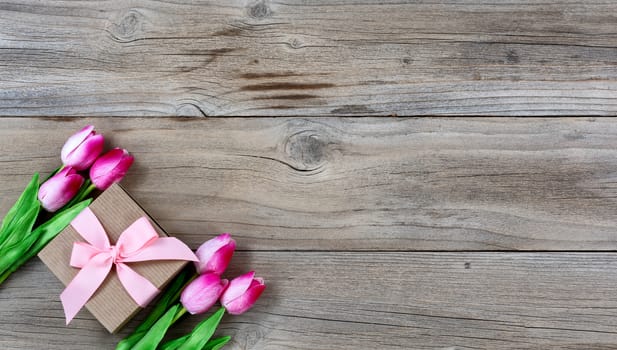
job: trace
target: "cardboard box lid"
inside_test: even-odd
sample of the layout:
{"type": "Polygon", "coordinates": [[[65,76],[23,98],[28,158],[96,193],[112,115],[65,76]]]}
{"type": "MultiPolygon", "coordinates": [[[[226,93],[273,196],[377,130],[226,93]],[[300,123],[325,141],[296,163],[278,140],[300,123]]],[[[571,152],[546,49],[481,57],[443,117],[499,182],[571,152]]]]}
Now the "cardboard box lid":
{"type": "MultiPolygon", "coordinates": [[[[147,216],[160,236],[166,236],[165,232],[148,215],[119,185],[114,184],[101,194],[96,200],[91,203],[90,207],[105,229],[113,245],[125,229],[136,220],[143,216],[147,216]]],[[[109,332],[115,333],[141,309],[130,296],[121,284],[113,267],[110,273],[102,284],[85,306],[109,332]]],[[[37,255],[59,279],[66,286],[80,270],[69,265],[73,242],[86,241],[69,225],[37,255]]],[[[160,290],[188,263],[184,261],[148,261],[142,262],[128,263],[135,271],[146,278],[160,290]]]]}

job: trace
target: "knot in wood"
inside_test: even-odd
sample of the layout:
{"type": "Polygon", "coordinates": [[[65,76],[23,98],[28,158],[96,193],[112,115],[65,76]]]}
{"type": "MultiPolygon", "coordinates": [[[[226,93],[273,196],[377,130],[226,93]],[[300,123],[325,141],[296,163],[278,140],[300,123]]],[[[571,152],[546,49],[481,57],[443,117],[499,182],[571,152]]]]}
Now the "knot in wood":
{"type": "Polygon", "coordinates": [[[249,5],[247,10],[248,12],[249,17],[260,19],[267,17],[271,15],[271,11],[266,1],[262,0],[253,3],[249,5]]]}
{"type": "Polygon", "coordinates": [[[298,49],[303,47],[303,43],[299,39],[295,38],[290,41],[289,46],[294,49],[298,49]]]}
{"type": "Polygon", "coordinates": [[[138,38],[142,32],[142,28],[144,20],[142,15],[136,10],[132,9],[127,12],[122,14],[118,22],[114,23],[111,28],[111,34],[116,41],[125,42],[132,41],[138,38]]]}
{"type": "Polygon", "coordinates": [[[129,36],[133,34],[137,31],[139,20],[135,12],[129,12],[121,21],[118,27],[118,33],[124,36],[129,36]]]}
{"type": "Polygon", "coordinates": [[[293,162],[293,167],[302,171],[310,171],[319,168],[323,163],[325,159],[325,154],[327,151],[325,142],[313,131],[304,131],[290,136],[286,143],[286,152],[288,156],[293,162]]]}
{"type": "Polygon", "coordinates": [[[506,56],[506,63],[511,64],[516,64],[520,63],[520,58],[516,50],[511,49],[507,51],[506,56]]]}

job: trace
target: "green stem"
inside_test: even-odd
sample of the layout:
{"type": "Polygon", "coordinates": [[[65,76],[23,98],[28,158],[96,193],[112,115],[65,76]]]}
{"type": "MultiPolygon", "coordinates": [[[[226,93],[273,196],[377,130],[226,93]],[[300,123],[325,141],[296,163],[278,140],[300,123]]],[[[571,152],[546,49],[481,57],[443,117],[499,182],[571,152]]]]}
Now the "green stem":
{"type": "Polygon", "coordinates": [[[180,297],[182,292],[186,286],[187,286],[195,279],[200,275],[198,273],[194,273],[184,284],[182,287],[183,288],[178,289],[177,291],[170,300],[173,302],[177,301],[180,297]]]}
{"type": "Polygon", "coordinates": [[[171,322],[172,325],[179,319],[187,312],[186,308],[181,304],[180,303],[181,307],[180,308],[174,317],[171,322]]]}
{"type": "Polygon", "coordinates": [[[179,305],[174,305],[144,334],[142,338],[137,341],[134,345],[130,344],[126,344],[121,347],[133,350],[155,350],[165,335],[167,331],[171,325],[171,322],[175,315],[177,314],[180,307],[179,305]]]}
{"type": "Polygon", "coordinates": [[[66,208],[70,207],[86,198],[92,191],[96,188],[94,184],[93,185],[89,179],[84,182],[84,183],[74,198],[65,205],[65,209],[66,208]]]}
{"type": "Polygon", "coordinates": [[[160,299],[141,324],[137,326],[133,333],[121,340],[116,347],[116,350],[131,350],[135,344],[139,342],[150,329],[160,318],[170,308],[177,303],[180,297],[181,293],[185,286],[198,276],[198,275],[194,273],[190,277],[188,269],[184,269],[167,287],[160,299]]]}
{"type": "Polygon", "coordinates": [[[0,286],[12,273],[12,271],[8,270],[7,271],[3,273],[0,277],[0,286]]]}
{"type": "Polygon", "coordinates": [[[88,178],[85,183],[87,186],[84,191],[79,194],[76,198],[76,202],[78,202],[82,200],[88,196],[96,187],[88,178]]]}

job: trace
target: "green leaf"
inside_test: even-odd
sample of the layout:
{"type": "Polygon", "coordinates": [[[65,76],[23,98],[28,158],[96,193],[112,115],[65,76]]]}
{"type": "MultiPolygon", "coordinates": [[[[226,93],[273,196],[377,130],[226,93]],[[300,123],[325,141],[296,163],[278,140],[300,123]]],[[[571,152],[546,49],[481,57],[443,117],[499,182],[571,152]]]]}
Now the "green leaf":
{"type": "Polygon", "coordinates": [[[144,332],[134,332],[120,341],[116,346],[116,350],[129,350],[133,348],[133,346],[139,342],[147,332],[143,331],[144,332]]]}
{"type": "Polygon", "coordinates": [[[92,199],[87,199],[76,204],[68,208],[63,210],[55,215],[49,220],[35,229],[33,232],[38,238],[34,246],[30,251],[31,257],[37,254],[54,238],[71,223],[71,221],[87,207],[91,204],[92,199]]]}
{"type": "Polygon", "coordinates": [[[39,186],[38,181],[38,174],[34,174],[34,176],[11,209],[7,213],[0,227],[0,248],[7,245],[10,245],[24,237],[29,232],[35,221],[40,209],[40,205],[37,198],[38,190],[39,186]]]}
{"type": "Polygon", "coordinates": [[[180,303],[171,307],[150,329],[131,349],[136,350],[155,350],[164,336],[168,329],[171,325],[174,318],[180,307],[180,303]]]}
{"type": "Polygon", "coordinates": [[[161,350],[175,350],[183,344],[190,336],[190,334],[188,334],[184,336],[170,341],[164,344],[160,349],[161,350]]]}
{"type": "Polygon", "coordinates": [[[180,293],[190,279],[191,281],[195,276],[191,277],[188,271],[185,268],[171,283],[166,289],[164,293],[160,298],[157,304],[152,311],[140,325],[136,329],[136,331],[147,331],[160,317],[170,305],[177,303],[180,297],[180,293]]]}
{"type": "Polygon", "coordinates": [[[0,249],[5,249],[5,248],[19,243],[30,234],[40,211],[40,205],[37,199],[28,207],[23,210],[20,210],[20,216],[14,219],[11,225],[7,227],[7,238],[0,247],[0,249]]]}
{"type": "Polygon", "coordinates": [[[14,263],[8,267],[0,277],[0,284],[13,272],[37,254],[54,238],[84,209],[91,203],[92,199],[88,199],[60,212],[59,212],[46,222],[39,226],[30,233],[34,242],[24,253],[20,255],[14,263]]]}
{"type": "Polygon", "coordinates": [[[221,308],[207,319],[201,322],[188,334],[179,338],[169,341],[160,348],[162,350],[178,350],[182,349],[201,350],[217,350],[222,348],[226,343],[230,341],[231,337],[228,336],[219,338],[213,340],[209,340],[214,333],[224,314],[225,308],[221,308]]]}
{"type": "Polygon", "coordinates": [[[231,336],[226,336],[218,338],[208,341],[206,344],[201,350],[219,350],[231,340],[231,336]]]}
{"type": "Polygon", "coordinates": [[[34,174],[33,178],[26,187],[20,196],[17,201],[13,206],[7,213],[0,227],[0,232],[4,231],[10,224],[15,217],[17,212],[20,208],[24,206],[24,203],[32,201],[33,192],[36,199],[36,194],[38,194],[38,174],[34,174]],[[36,191],[33,190],[36,189],[36,191]]]}
{"type": "Polygon", "coordinates": [[[180,273],[169,285],[159,299],[157,303],[143,322],[128,336],[119,342],[116,347],[116,350],[129,350],[143,337],[156,321],[165,313],[169,306],[177,303],[180,297],[180,293],[187,283],[195,277],[192,277],[187,269],[183,269],[180,273]]]}
{"type": "MultiPolygon", "coordinates": [[[[17,240],[11,239],[5,242],[5,245],[0,250],[0,272],[3,276],[6,271],[18,261],[23,255],[27,253],[30,248],[34,243],[37,237],[30,232],[33,222],[28,224],[28,226],[22,228],[24,231],[30,233],[23,236],[21,240],[17,240]]],[[[37,214],[39,209],[37,203],[37,207],[32,207],[25,215],[33,215],[37,214]]]]}
{"type": "Polygon", "coordinates": [[[35,174],[30,182],[16,203],[8,212],[0,228],[0,260],[0,276],[7,276],[7,270],[21,258],[35,242],[36,236],[32,235],[31,231],[40,211],[40,204],[37,198],[38,188],[38,174],[35,174]]]}
{"type": "Polygon", "coordinates": [[[177,349],[180,350],[201,350],[212,336],[221,320],[225,312],[225,308],[221,308],[217,311],[207,319],[201,322],[194,328],[189,337],[184,344],[177,349]]]}

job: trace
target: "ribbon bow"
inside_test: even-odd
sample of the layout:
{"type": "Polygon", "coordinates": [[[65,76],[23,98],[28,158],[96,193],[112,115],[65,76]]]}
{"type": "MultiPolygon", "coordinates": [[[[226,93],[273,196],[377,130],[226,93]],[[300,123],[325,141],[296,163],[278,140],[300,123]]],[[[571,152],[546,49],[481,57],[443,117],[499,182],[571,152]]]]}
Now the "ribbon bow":
{"type": "Polygon", "coordinates": [[[87,242],[75,242],[72,251],[70,265],[81,269],[60,296],[68,324],[102,284],[114,265],[119,279],[128,293],[139,306],[144,307],[158,294],[159,289],[124,263],[154,260],[180,260],[197,261],[198,259],[189,247],[176,238],[159,236],[146,217],[139,218],[121,234],[115,246],[110,244],[107,234],[96,216],[89,208],[85,208],[70,224],[87,242]]]}

